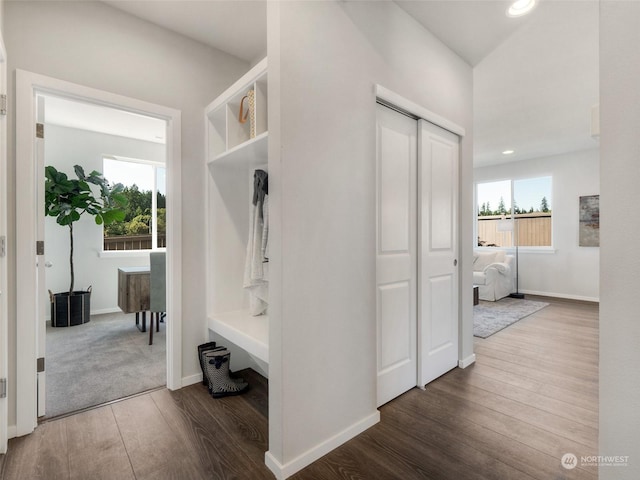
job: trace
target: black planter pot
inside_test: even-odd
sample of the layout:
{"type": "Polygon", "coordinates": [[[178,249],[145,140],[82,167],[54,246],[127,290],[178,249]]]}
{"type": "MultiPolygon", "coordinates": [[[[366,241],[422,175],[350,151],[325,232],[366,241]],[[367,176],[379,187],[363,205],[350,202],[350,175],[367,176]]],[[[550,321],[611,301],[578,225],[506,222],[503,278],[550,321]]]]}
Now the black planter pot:
{"type": "Polygon", "coordinates": [[[58,293],[54,294],[50,293],[51,305],[51,327],[63,327],[80,325],[90,321],[90,307],[91,287],[86,291],[75,291],[70,294],[69,292],[58,293]]]}

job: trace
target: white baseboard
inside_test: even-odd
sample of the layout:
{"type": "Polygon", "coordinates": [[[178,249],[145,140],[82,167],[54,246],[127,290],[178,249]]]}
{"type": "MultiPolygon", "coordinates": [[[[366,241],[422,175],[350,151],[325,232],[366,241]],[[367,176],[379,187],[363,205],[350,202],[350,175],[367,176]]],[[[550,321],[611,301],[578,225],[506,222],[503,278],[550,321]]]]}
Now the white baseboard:
{"type": "Polygon", "coordinates": [[[186,387],[194,384],[201,383],[203,379],[201,373],[197,374],[196,374],[185,377],[182,377],[181,385],[182,387],[186,387]]]}
{"type": "Polygon", "coordinates": [[[15,425],[8,425],[7,428],[7,433],[8,439],[15,438],[17,435],[17,426],[15,425]]]}
{"type": "Polygon", "coordinates": [[[374,413],[356,423],[339,433],[321,443],[292,460],[283,465],[268,451],[265,454],[265,463],[278,480],[284,480],[312,463],[349,440],[366,430],[380,421],[380,413],[376,410],[374,413]]]}
{"type": "Polygon", "coordinates": [[[584,301],[599,303],[599,297],[591,297],[578,295],[559,293],[545,292],[530,290],[522,290],[522,289],[518,291],[521,293],[532,295],[544,296],[556,298],[561,298],[573,300],[584,301]]]}
{"type": "Polygon", "coordinates": [[[476,356],[475,354],[471,354],[471,355],[465,358],[458,361],[458,367],[463,369],[466,368],[476,362],[476,356]]]}

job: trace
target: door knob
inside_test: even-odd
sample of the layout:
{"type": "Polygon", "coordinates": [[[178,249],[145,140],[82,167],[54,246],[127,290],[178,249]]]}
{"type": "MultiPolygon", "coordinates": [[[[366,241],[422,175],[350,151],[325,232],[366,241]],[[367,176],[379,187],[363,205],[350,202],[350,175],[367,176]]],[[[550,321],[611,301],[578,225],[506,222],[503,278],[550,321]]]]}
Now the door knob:
{"type": "Polygon", "coordinates": [[[454,259],[453,264],[453,266],[457,266],[457,259],[454,259]]]}
{"type": "Polygon", "coordinates": [[[45,263],[45,267],[47,268],[51,268],[53,265],[53,263],[49,261],[46,261],[45,263]]]}

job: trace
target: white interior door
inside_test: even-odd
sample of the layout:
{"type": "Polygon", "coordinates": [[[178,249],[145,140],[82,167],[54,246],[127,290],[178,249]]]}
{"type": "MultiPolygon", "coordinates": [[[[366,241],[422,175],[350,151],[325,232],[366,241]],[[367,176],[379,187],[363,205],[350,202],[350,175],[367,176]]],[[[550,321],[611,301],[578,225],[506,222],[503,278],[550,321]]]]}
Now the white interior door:
{"type": "Polygon", "coordinates": [[[420,385],[424,385],[457,366],[458,356],[458,259],[458,182],[459,140],[458,136],[424,120],[419,120],[419,127],[419,216],[420,220],[419,243],[419,324],[418,337],[420,341],[418,380],[420,385]]]}
{"type": "Polygon", "coordinates": [[[417,360],[417,259],[416,254],[417,232],[417,121],[381,105],[377,105],[377,158],[376,162],[377,176],[376,222],[377,344],[377,405],[382,405],[416,385],[417,360]]]}
{"type": "Polygon", "coordinates": [[[37,280],[38,284],[37,307],[37,319],[38,323],[36,328],[37,342],[37,413],[39,417],[45,415],[46,389],[45,365],[46,337],[46,307],[50,305],[46,286],[44,246],[44,227],[45,221],[44,204],[44,185],[45,181],[44,172],[44,158],[45,138],[44,134],[45,114],[45,97],[38,95],[36,99],[36,120],[37,126],[35,140],[36,194],[37,217],[36,222],[36,238],[38,243],[37,252],[37,280]]]}
{"type": "MultiPolygon", "coordinates": [[[[6,453],[7,449],[8,429],[8,401],[6,392],[8,371],[8,338],[7,315],[7,262],[6,258],[7,218],[7,183],[6,179],[7,171],[6,155],[7,157],[6,110],[0,114],[0,454],[6,453]]],[[[4,44],[2,38],[2,33],[0,30],[0,94],[6,94],[6,58],[4,44]]]]}

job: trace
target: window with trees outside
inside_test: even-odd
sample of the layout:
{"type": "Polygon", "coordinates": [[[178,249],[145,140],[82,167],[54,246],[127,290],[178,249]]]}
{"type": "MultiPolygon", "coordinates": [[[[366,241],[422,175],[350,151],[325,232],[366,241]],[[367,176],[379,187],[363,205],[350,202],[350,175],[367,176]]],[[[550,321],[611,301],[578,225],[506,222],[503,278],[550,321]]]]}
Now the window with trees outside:
{"type": "Polygon", "coordinates": [[[119,157],[110,157],[103,157],[103,175],[111,183],[122,183],[125,187],[123,194],[128,198],[124,221],[114,223],[104,227],[103,250],[110,251],[155,250],[166,248],[166,171],[164,163],[119,157]]]}
{"type": "Polygon", "coordinates": [[[552,177],[538,177],[515,180],[505,180],[476,184],[477,216],[477,245],[485,247],[511,247],[517,245],[521,247],[552,247],[552,177]]]}

